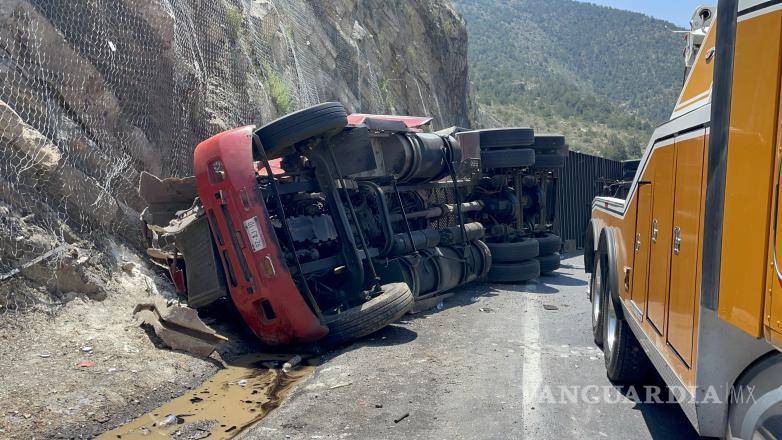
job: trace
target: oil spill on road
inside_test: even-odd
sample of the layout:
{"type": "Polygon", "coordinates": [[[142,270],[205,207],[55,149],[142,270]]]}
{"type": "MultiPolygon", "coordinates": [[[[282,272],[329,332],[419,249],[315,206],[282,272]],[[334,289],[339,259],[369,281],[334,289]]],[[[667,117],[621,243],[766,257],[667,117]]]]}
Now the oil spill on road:
{"type": "Polygon", "coordinates": [[[263,418],[272,410],[279,406],[295,384],[310,376],[315,366],[303,365],[287,373],[278,367],[292,355],[246,355],[218,372],[201,386],[120,427],[99,436],[99,440],[118,439],[167,439],[179,437],[188,438],[230,439],[263,418]]]}

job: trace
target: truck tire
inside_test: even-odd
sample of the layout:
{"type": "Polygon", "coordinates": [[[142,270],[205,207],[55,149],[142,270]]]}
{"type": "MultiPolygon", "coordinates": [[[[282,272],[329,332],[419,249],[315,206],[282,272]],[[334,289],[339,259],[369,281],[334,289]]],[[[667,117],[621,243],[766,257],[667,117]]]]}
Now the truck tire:
{"type": "Polygon", "coordinates": [[[524,282],[540,277],[540,266],[537,260],[533,259],[519,263],[494,263],[488,273],[487,278],[488,282],[501,283],[517,283],[524,282]]]}
{"type": "Polygon", "coordinates": [[[547,274],[552,272],[560,268],[561,263],[561,259],[560,254],[555,252],[555,253],[547,255],[539,256],[536,258],[540,265],[540,270],[541,274],[547,274]]]}
{"type": "Polygon", "coordinates": [[[477,130],[480,132],[480,144],[482,148],[496,148],[519,147],[529,146],[533,144],[535,139],[533,128],[498,128],[496,129],[477,130]]]}
{"type": "Polygon", "coordinates": [[[777,352],[763,357],[741,373],[738,379],[732,388],[732,395],[745,398],[733,398],[730,403],[726,439],[738,438],[742,439],[777,438],[782,432],[782,388],[780,388],[780,377],[782,377],[782,354],[777,352]],[[769,433],[777,437],[765,435],[769,433]]]}
{"type": "MultiPolygon", "coordinates": [[[[651,363],[629,325],[616,310],[616,306],[611,294],[612,284],[607,276],[602,284],[603,330],[603,346],[607,377],[613,382],[619,384],[637,384],[645,381],[652,367],[651,363]]],[[[605,260],[601,263],[605,264],[604,274],[610,275],[609,268],[612,262],[605,260]]]]}
{"type": "Polygon", "coordinates": [[[483,169],[515,168],[528,167],[533,165],[536,160],[536,156],[534,150],[525,148],[519,149],[485,150],[481,151],[481,158],[483,169]]]}
{"type": "Polygon", "coordinates": [[[562,155],[558,153],[540,153],[535,155],[535,159],[534,168],[547,169],[558,169],[564,167],[566,156],[562,155]]]}
{"type": "Polygon", "coordinates": [[[596,345],[601,348],[603,347],[603,297],[602,287],[604,283],[604,275],[600,258],[597,258],[594,263],[593,271],[590,278],[589,287],[589,292],[592,309],[591,317],[593,338],[596,345]]]}
{"type": "Polygon", "coordinates": [[[560,250],[562,242],[560,237],[556,235],[549,233],[543,233],[545,234],[535,237],[539,243],[539,255],[541,256],[550,255],[560,250]]]}
{"type": "Polygon", "coordinates": [[[532,259],[538,256],[539,249],[537,240],[529,238],[521,241],[508,243],[486,243],[492,256],[492,261],[496,263],[514,263],[532,259]]]}
{"type": "Polygon", "coordinates": [[[335,134],[347,126],[347,113],[342,104],[335,102],[327,102],[286,115],[271,122],[258,129],[256,133],[261,141],[269,159],[281,157],[291,152],[294,145],[307,139],[335,134]]]}
{"type": "Polygon", "coordinates": [[[535,150],[537,154],[555,154],[567,157],[569,149],[566,143],[564,135],[554,134],[541,134],[535,136],[535,143],[530,147],[535,150]]]}
{"type": "Polygon", "coordinates": [[[545,151],[560,152],[566,145],[565,138],[563,135],[555,134],[536,134],[533,147],[536,151],[547,152],[545,151]]]}
{"type": "Polygon", "coordinates": [[[329,334],[318,343],[327,347],[342,345],[380,330],[397,320],[411,310],[414,300],[412,292],[406,283],[392,283],[382,286],[383,293],[359,306],[350,309],[336,315],[325,317],[325,323],[329,329],[329,334]]]}

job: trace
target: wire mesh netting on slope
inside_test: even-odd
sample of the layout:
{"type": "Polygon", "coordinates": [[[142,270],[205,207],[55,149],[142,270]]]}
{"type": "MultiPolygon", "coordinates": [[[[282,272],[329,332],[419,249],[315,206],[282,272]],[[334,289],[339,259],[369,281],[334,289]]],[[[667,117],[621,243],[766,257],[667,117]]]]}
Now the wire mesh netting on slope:
{"type": "Polygon", "coordinates": [[[467,123],[466,64],[459,71],[466,46],[462,20],[435,1],[398,2],[392,13],[382,10],[391,3],[369,0],[363,9],[350,2],[282,0],[3,0],[0,4],[0,315],[28,308],[36,303],[35,295],[23,295],[14,283],[33,280],[49,292],[56,288],[57,267],[69,244],[113,236],[136,244],[140,238],[139,212],[144,208],[136,189],[141,170],[164,176],[190,175],[192,152],[198,142],[230,127],[267,122],[277,116],[325,100],[341,100],[351,111],[432,114],[441,124],[467,123]],[[49,269],[28,277],[24,271],[33,265],[49,269]],[[417,60],[415,40],[429,49],[417,60]],[[462,97],[443,97],[447,89],[462,97]],[[443,47],[442,60],[431,55],[443,47]]]}

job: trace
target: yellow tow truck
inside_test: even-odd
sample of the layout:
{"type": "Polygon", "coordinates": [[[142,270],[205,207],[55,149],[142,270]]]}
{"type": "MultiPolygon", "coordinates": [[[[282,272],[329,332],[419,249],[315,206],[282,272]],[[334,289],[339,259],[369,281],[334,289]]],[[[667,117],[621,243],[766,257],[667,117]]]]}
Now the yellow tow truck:
{"type": "Polygon", "coordinates": [[[686,79],[670,120],[656,129],[644,153],[626,198],[597,197],[593,202],[584,259],[586,271],[592,274],[589,294],[592,305],[592,324],[595,342],[604,348],[608,378],[617,383],[642,383],[656,369],[700,435],[730,438],[782,438],[782,228],[780,194],[782,139],[779,135],[782,50],[782,0],[720,0],[717,7],[697,7],[687,34],[686,79]]]}

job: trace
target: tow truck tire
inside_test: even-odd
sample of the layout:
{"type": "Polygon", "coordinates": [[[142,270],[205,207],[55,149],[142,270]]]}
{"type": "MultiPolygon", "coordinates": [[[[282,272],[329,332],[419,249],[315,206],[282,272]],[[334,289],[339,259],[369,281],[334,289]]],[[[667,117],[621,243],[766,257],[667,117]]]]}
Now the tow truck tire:
{"type": "Polygon", "coordinates": [[[536,161],[536,156],[534,150],[526,148],[518,149],[496,150],[483,150],[481,153],[481,159],[483,168],[488,169],[515,168],[519,168],[532,166],[536,161]]]}
{"type": "Polygon", "coordinates": [[[538,256],[537,259],[540,265],[540,270],[541,274],[547,274],[555,271],[560,268],[561,263],[561,259],[560,254],[555,252],[555,253],[548,255],[538,256]]]}
{"type": "Polygon", "coordinates": [[[603,298],[602,287],[604,283],[604,274],[602,270],[601,258],[597,258],[594,263],[594,267],[590,277],[589,288],[589,293],[591,302],[592,310],[591,316],[592,320],[592,331],[595,344],[599,347],[603,348],[603,298]]]}
{"type": "Polygon", "coordinates": [[[480,136],[480,144],[482,148],[496,148],[523,147],[532,145],[535,140],[534,130],[531,128],[499,128],[491,129],[479,130],[480,136]]]}
{"type": "Polygon", "coordinates": [[[546,233],[540,236],[535,237],[539,243],[539,255],[542,256],[554,254],[560,250],[562,242],[560,237],[556,235],[550,233],[546,233]]]}
{"type": "Polygon", "coordinates": [[[535,156],[534,168],[547,169],[553,169],[564,168],[566,156],[562,155],[558,153],[537,153],[535,156]]]}
{"type": "Polygon", "coordinates": [[[517,283],[529,281],[540,276],[540,266],[537,260],[533,259],[518,263],[493,263],[486,277],[489,282],[500,283],[517,283]]]}
{"type": "Polygon", "coordinates": [[[726,439],[755,439],[778,438],[782,430],[782,389],[779,384],[779,379],[782,375],[782,354],[776,353],[767,355],[754,363],[741,374],[731,390],[733,398],[730,403],[727,428],[726,439]]]}
{"type": "Polygon", "coordinates": [[[494,263],[514,263],[532,259],[538,256],[539,252],[539,246],[537,240],[529,238],[521,241],[508,243],[486,243],[490,251],[494,263]]]}
{"type": "Polygon", "coordinates": [[[604,259],[601,264],[605,266],[603,273],[607,275],[602,284],[602,294],[603,346],[607,377],[613,382],[619,384],[634,384],[641,383],[646,379],[651,368],[651,363],[629,325],[617,311],[611,292],[612,284],[609,279],[610,273],[608,269],[612,263],[604,259]]]}
{"type": "Polygon", "coordinates": [[[327,102],[292,113],[277,119],[259,128],[256,132],[262,143],[269,159],[281,157],[291,152],[294,145],[307,139],[334,134],[345,128],[347,124],[347,113],[342,104],[335,102],[327,102]]]}
{"type": "Polygon", "coordinates": [[[359,306],[350,309],[336,315],[324,317],[325,322],[329,329],[329,334],[318,343],[326,347],[342,345],[380,330],[397,320],[411,310],[414,302],[413,294],[406,283],[391,283],[382,286],[383,293],[359,306]]]}

